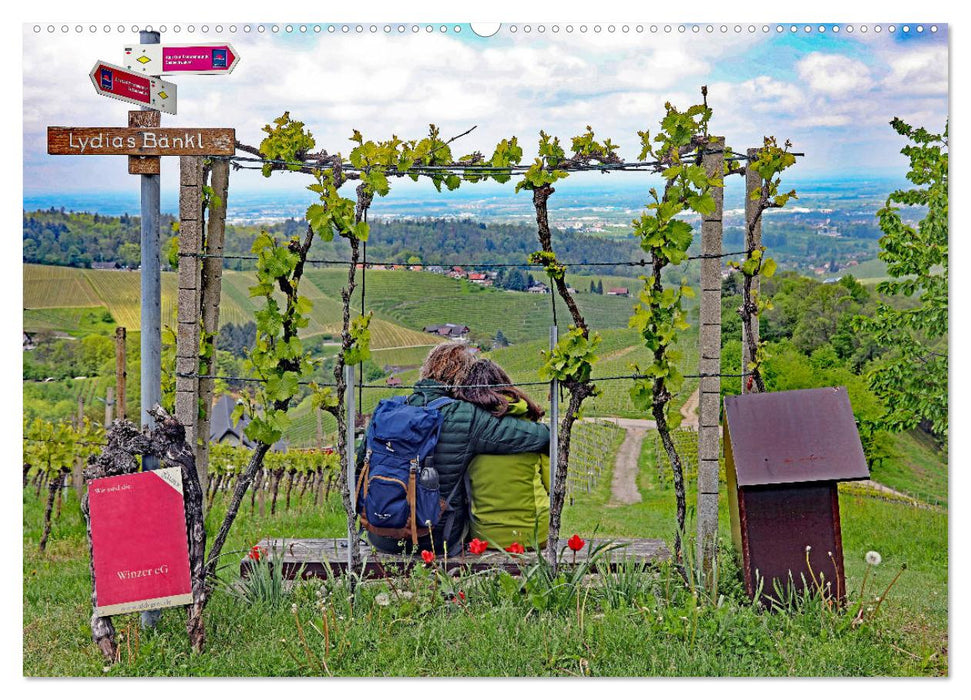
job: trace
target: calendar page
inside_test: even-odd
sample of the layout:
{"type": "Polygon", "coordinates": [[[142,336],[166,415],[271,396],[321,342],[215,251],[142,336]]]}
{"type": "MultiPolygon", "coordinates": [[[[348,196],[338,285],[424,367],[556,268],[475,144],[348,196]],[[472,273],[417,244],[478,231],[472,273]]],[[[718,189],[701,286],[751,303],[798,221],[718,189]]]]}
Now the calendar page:
{"type": "MultiPolygon", "coordinates": [[[[949,675],[949,127],[952,27],[933,8],[884,9],[878,21],[652,21],[650,12],[588,7],[572,20],[481,22],[404,20],[426,14],[399,7],[382,21],[328,21],[323,5],[301,17],[248,16],[230,7],[219,21],[169,18],[26,20],[23,25],[22,279],[24,473],[24,675],[464,677],[806,677],[938,676],[949,675]],[[115,599],[101,586],[159,583],[165,544],[154,495],[120,508],[84,480],[89,465],[155,485],[147,472],[191,459],[199,482],[198,507],[205,519],[205,594],[192,601],[186,584],[115,599]],[[88,493],[95,525],[117,515],[109,535],[94,526],[94,580],[78,503],[88,493]],[[103,568],[111,544],[134,546],[127,576],[103,568]],[[117,445],[140,446],[143,433],[147,456],[123,456],[117,445]],[[168,603],[192,606],[188,629],[168,603]]],[[[801,12],[765,7],[765,20],[801,12]]]]}

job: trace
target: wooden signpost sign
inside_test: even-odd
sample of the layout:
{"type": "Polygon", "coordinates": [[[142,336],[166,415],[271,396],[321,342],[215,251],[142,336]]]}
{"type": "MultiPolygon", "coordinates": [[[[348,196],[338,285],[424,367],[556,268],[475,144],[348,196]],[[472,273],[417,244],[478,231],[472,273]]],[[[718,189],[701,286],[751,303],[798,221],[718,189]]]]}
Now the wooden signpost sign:
{"type": "Polygon", "coordinates": [[[162,156],[230,155],[235,153],[235,130],[222,128],[180,128],[66,127],[50,126],[48,130],[48,155],[107,155],[162,156]]]}

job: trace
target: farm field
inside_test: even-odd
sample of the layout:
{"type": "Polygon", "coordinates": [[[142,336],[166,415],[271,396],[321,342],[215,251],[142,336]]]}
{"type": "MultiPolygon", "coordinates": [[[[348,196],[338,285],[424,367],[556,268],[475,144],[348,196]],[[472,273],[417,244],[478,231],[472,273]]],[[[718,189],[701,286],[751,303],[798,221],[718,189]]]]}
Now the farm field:
{"type": "MultiPolygon", "coordinates": [[[[80,317],[77,308],[102,307],[108,311],[117,323],[131,330],[140,327],[140,274],[136,271],[112,270],[92,270],[41,265],[24,264],[23,275],[25,330],[59,330],[69,332],[77,329],[80,317]],[[60,312],[61,307],[73,309],[69,312],[60,312]]],[[[231,322],[239,324],[252,319],[257,303],[249,297],[248,287],[255,283],[252,273],[226,270],[224,274],[220,312],[220,325],[231,322]]],[[[376,350],[404,347],[413,350],[406,356],[411,359],[415,353],[413,348],[423,346],[427,349],[441,341],[433,336],[402,326],[379,314],[371,323],[372,347],[376,350]]],[[[300,291],[315,303],[306,336],[338,332],[341,313],[339,297],[328,296],[307,279],[300,291]]],[[[162,323],[171,327],[176,326],[177,286],[176,272],[162,272],[162,323]]]]}
{"type": "MultiPolygon", "coordinates": [[[[472,283],[426,272],[396,271],[368,271],[367,277],[366,307],[406,327],[418,329],[433,324],[454,323],[469,326],[473,339],[486,340],[494,337],[500,329],[513,345],[548,338],[552,317],[550,295],[524,293],[481,287],[472,283]]],[[[582,293],[577,295],[578,305],[593,328],[626,328],[635,299],[582,293]]],[[[339,270],[311,270],[306,274],[326,295],[336,295],[347,275],[339,270]]],[[[564,325],[570,317],[561,301],[557,300],[559,322],[564,325]]],[[[352,302],[352,308],[360,308],[360,286],[352,302]]],[[[632,279],[626,285],[632,289],[639,283],[632,279]]]]}
{"type": "Polygon", "coordinates": [[[102,306],[102,301],[80,269],[51,266],[33,265],[24,264],[23,269],[23,304],[26,309],[67,307],[78,308],[102,306]]]}

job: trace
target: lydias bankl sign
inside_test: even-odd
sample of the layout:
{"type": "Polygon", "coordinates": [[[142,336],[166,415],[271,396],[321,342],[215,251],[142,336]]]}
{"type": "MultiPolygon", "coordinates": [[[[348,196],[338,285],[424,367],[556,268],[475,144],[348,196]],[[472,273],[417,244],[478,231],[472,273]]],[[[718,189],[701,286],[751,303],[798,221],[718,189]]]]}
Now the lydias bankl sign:
{"type": "Polygon", "coordinates": [[[50,126],[48,130],[48,155],[118,155],[163,156],[232,155],[235,150],[235,130],[222,128],[165,128],[75,127],[62,127],[50,126]]]}

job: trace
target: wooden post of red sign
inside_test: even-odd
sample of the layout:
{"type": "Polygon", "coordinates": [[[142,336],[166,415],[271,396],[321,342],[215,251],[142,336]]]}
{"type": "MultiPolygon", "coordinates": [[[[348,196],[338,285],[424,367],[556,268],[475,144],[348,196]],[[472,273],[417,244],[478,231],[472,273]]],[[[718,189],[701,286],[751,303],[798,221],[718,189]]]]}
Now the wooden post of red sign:
{"type": "MultiPolygon", "coordinates": [[[[202,330],[210,341],[215,345],[219,324],[219,304],[221,292],[222,256],[224,244],[229,175],[229,164],[227,160],[218,159],[211,162],[211,195],[208,205],[208,221],[205,243],[206,257],[201,260],[201,308],[202,330]]],[[[211,419],[210,415],[213,403],[214,380],[210,378],[200,378],[198,383],[199,401],[203,411],[197,422],[196,467],[204,492],[208,489],[209,436],[211,419]]],[[[213,347],[210,364],[202,374],[211,375],[215,373],[215,348],[213,347]]]]}
{"type": "Polygon", "coordinates": [[[199,322],[200,302],[202,235],[203,157],[182,157],[180,161],[179,232],[178,306],[177,317],[175,418],[185,427],[187,443],[196,451],[198,436],[198,383],[200,327],[199,322]]]}
{"type": "Polygon", "coordinates": [[[116,348],[116,385],[115,389],[117,405],[118,407],[116,413],[118,420],[126,420],[126,381],[127,377],[126,362],[126,327],[116,327],[115,336],[116,348]]]}
{"type": "MultiPolygon", "coordinates": [[[[128,156],[128,174],[151,175],[160,175],[160,158],[156,156],[128,156]]],[[[128,116],[128,124],[129,128],[150,127],[160,127],[160,112],[155,110],[147,111],[129,111],[128,116]]]]}
{"type": "Polygon", "coordinates": [[[114,403],[114,388],[110,386],[106,387],[105,410],[105,417],[104,424],[105,430],[109,428],[113,419],[114,403]]]}
{"type": "MultiPolygon", "coordinates": [[[[83,495],[83,457],[76,456],[74,462],[72,473],[72,484],[79,500],[83,495]]],[[[84,402],[83,397],[79,395],[78,400],[78,410],[76,422],[76,430],[80,433],[84,426],[84,402]]]]}

